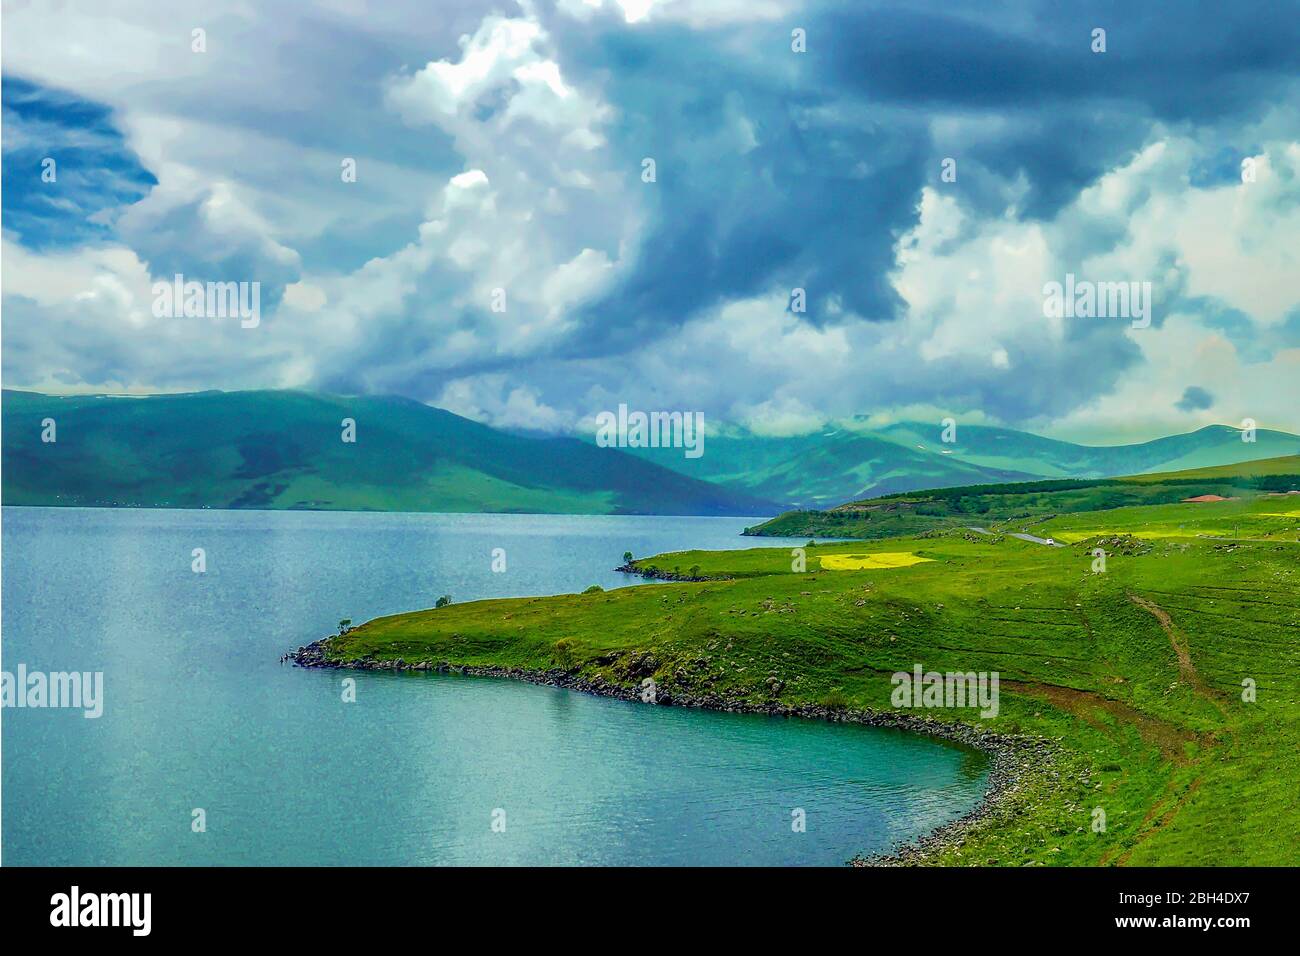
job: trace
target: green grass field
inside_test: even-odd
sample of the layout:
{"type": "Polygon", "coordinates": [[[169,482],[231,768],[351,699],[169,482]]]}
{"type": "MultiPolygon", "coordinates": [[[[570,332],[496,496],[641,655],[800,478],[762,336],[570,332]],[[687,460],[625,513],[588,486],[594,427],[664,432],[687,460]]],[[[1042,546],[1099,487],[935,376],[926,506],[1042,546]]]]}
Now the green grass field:
{"type": "Polygon", "coordinates": [[[1107,535],[1128,533],[1147,538],[1247,538],[1255,540],[1296,540],[1296,529],[1300,519],[1300,495],[1278,495],[1214,502],[1184,503],[1123,508],[1102,512],[1056,516],[1044,521],[1015,520],[991,525],[989,529],[1026,530],[1067,543],[1077,542],[1098,534],[1107,535]]]}
{"type": "Polygon", "coordinates": [[[699,574],[720,580],[648,585],[580,595],[481,601],[377,619],[327,644],[330,657],[344,661],[362,657],[567,671],[632,687],[649,666],[661,687],[746,702],[820,703],[872,711],[890,711],[891,674],[921,665],[928,671],[998,671],[1002,702],[997,717],[983,720],[974,710],[928,710],[937,721],[966,721],[1000,733],[1046,735],[1059,745],[1054,770],[1024,779],[986,821],[932,858],[944,864],[1177,865],[1296,865],[1300,857],[1300,519],[1280,513],[1297,507],[1295,496],[1216,505],[1150,506],[1055,518],[1035,531],[1079,537],[1070,547],[1046,547],[1001,534],[951,530],[883,541],[825,544],[805,549],[802,572],[790,548],[674,553],[641,560],[637,567],[699,574]],[[828,570],[877,553],[928,559],[904,566],[828,570]],[[1237,541],[1196,536],[1196,528],[1223,531],[1230,522],[1241,531],[1237,541]],[[1105,572],[1093,572],[1095,546],[1108,552],[1105,572]],[[1094,832],[1095,810],[1105,812],[1106,830],[1094,832]],[[1255,700],[1243,700],[1243,682],[1254,682],[1255,700]],[[1146,537],[1114,537],[1140,529],[1146,537]]]}

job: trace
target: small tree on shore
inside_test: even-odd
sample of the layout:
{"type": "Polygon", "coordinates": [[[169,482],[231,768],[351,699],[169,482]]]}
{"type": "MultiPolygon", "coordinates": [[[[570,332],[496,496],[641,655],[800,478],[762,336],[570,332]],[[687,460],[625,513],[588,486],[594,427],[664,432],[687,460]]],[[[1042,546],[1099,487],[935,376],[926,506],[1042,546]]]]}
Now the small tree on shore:
{"type": "Polygon", "coordinates": [[[435,604],[435,608],[439,609],[447,606],[451,604],[453,599],[448,595],[444,594],[438,598],[435,604]]]}
{"type": "Polygon", "coordinates": [[[625,551],[623,554],[623,560],[625,565],[631,564],[634,559],[632,551],[625,551]]]}
{"type": "Polygon", "coordinates": [[[574,641],[570,638],[562,638],[553,644],[553,652],[556,662],[562,669],[567,670],[571,669],[574,665],[574,641]]]}
{"type": "Polygon", "coordinates": [[[338,627],[339,629],[339,636],[346,635],[352,628],[352,620],[346,618],[340,620],[338,627]]]}

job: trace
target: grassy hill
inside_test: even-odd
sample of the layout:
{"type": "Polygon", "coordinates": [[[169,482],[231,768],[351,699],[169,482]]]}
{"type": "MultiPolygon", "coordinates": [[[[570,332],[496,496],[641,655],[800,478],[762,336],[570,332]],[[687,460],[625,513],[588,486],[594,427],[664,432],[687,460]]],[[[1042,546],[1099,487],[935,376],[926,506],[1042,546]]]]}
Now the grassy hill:
{"type": "Polygon", "coordinates": [[[876,538],[963,526],[998,528],[1001,524],[1034,517],[1042,522],[1058,514],[1104,511],[1121,507],[1177,503],[1194,496],[1211,495],[1248,500],[1267,493],[1300,489],[1300,455],[1183,471],[1091,480],[1056,480],[933,489],[853,502],[825,511],[790,511],[744,532],[755,535],[864,538],[876,538]]]}
{"type": "Polygon", "coordinates": [[[1086,446],[1046,438],[1011,429],[971,425],[958,426],[955,443],[943,443],[940,426],[906,422],[872,430],[859,421],[806,435],[787,437],[762,436],[734,426],[718,426],[707,433],[704,456],[688,460],[674,449],[633,449],[632,453],[675,471],[802,509],[823,509],[853,500],[921,489],[1028,480],[1036,478],[1100,478],[1154,471],[1169,471],[1300,454],[1300,437],[1282,431],[1259,430],[1253,443],[1242,442],[1240,430],[1226,426],[1208,426],[1191,433],[1123,446],[1086,446]]]}
{"type": "Polygon", "coordinates": [[[935,846],[922,861],[954,865],[1300,865],[1300,805],[1294,798],[1300,763],[1300,508],[1297,496],[1260,496],[1235,502],[1141,506],[1061,517],[1076,537],[1069,547],[1047,547],[1002,534],[978,534],[957,529],[882,541],[820,545],[806,549],[806,568],[795,571],[790,548],[669,554],[636,561],[637,569],[653,573],[695,567],[704,582],[659,584],[577,595],[481,601],[377,619],[320,645],[327,660],[343,666],[442,665],[512,669],[558,683],[630,694],[649,676],[667,697],[786,712],[814,707],[830,713],[894,714],[892,674],[914,669],[1000,674],[1000,703],[996,717],[954,707],[918,711],[935,727],[956,724],[1006,740],[1047,742],[1054,757],[1014,763],[1014,783],[992,802],[989,813],[935,846]],[[1200,535],[1235,525],[1232,541],[1200,535]],[[1109,555],[1104,571],[1095,570],[1096,547],[1109,555]]]}
{"type": "Polygon", "coordinates": [[[210,392],[130,398],[97,396],[55,397],[26,392],[3,392],[3,502],[8,505],[42,505],[475,512],[612,513],[762,515],[779,510],[770,502],[743,492],[707,484],[623,453],[568,438],[531,438],[506,433],[414,401],[390,397],[345,398],[288,391],[210,392]],[[356,420],[356,443],[341,441],[343,418],[356,420]],[[56,421],[57,442],[41,442],[42,420],[56,421]]]}

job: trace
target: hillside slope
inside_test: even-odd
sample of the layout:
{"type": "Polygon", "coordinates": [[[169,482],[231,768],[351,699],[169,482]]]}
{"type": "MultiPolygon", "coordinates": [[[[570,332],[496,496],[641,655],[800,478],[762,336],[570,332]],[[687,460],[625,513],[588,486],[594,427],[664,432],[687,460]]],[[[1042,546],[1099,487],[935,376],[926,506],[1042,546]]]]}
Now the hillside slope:
{"type": "Polygon", "coordinates": [[[3,395],[3,502],[10,505],[51,505],[401,511],[764,515],[780,510],[773,503],[744,492],[707,484],[620,452],[568,438],[537,439],[508,434],[419,402],[393,397],[344,398],[288,391],[210,392],[130,398],[95,396],[57,397],[8,390],[3,395]],[[341,441],[343,418],[356,420],[356,443],[341,441]],[[55,419],[57,441],[41,441],[42,420],[55,419]]]}
{"type": "Polygon", "coordinates": [[[1245,503],[1267,494],[1300,490],[1300,455],[1176,472],[1146,474],[1120,478],[1081,480],[1051,480],[932,489],[851,502],[829,510],[798,510],[785,513],[745,532],[757,536],[798,536],[875,538],[962,526],[996,527],[997,523],[1029,518],[1045,521],[1056,515],[1113,510],[1126,507],[1175,504],[1203,494],[1245,503]]]}

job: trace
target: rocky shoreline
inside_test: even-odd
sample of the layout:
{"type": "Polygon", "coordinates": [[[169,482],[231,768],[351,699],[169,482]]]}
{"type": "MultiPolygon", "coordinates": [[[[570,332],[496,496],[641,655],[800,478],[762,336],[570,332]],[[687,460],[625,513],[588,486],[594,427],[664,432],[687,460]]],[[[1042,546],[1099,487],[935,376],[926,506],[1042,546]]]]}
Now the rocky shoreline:
{"type": "Polygon", "coordinates": [[[618,572],[635,575],[648,579],[679,582],[700,582],[733,580],[727,576],[692,576],[688,574],[667,571],[656,568],[643,568],[632,563],[619,566],[613,569],[618,572]]]}
{"type": "MultiPolygon", "coordinates": [[[[850,866],[922,865],[930,862],[943,850],[962,843],[969,832],[989,818],[1024,781],[1048,770],[1057,749],[1049,738],[992,733],[968,724],[947,722],[903,712],[855,710],[812,704],[785,705],[775,700],[759,704],[728,699],[718,695],[678,693],[657,687],[655,705],[690,707],[737,713],[748,713],[850,723],[905,730],[974,747],[989,756],[991,765],[986,790],[978,805],[967,814],[885,854],[850,859],[850,866]]],[[[634,702],[642,701],[640,689],[607,681],[599,676],[589,679],[558,668],[544,671],[510,667],[454,665],[448,662],[427,660],[414,663],[365,657],[352,660],[330,659],[324,639],[301,647],[285,657],[299,667],[388,671],[424,671],[511,679],[634,702]]]]}

